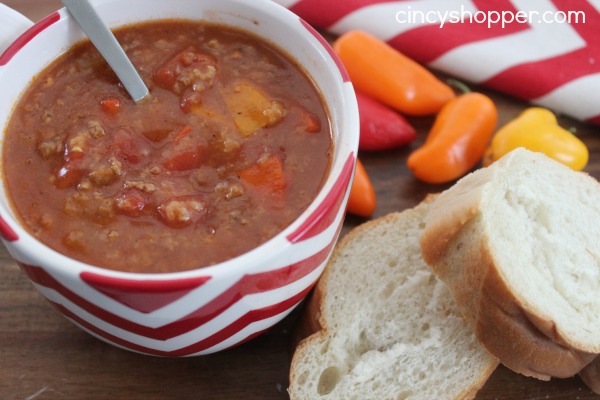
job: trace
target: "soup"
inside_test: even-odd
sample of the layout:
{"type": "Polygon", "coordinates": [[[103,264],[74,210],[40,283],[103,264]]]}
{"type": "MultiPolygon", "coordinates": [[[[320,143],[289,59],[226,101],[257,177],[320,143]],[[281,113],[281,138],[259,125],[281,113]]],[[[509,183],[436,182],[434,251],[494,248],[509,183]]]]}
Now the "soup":
{"type": "Polygon", "coordinates": [[[324,182],[331,163],[332,135],[327,113],[318,91],[306,73],[282,52],[257,37],[235,29],[189,21],[160,21],[121,28],[114,33],[151,91],[149,98],[135,105],[95,48],[88,42],[77,45],[39,75],[17,104],[6,130],[3,152],[4,182],[14,210],[24,226],[43,243],[65,255],[96,266],[126,271],[151,273],[180,271],[212,265],[245,253],[276,235],[301,214],[315,197],[324,182]]]}

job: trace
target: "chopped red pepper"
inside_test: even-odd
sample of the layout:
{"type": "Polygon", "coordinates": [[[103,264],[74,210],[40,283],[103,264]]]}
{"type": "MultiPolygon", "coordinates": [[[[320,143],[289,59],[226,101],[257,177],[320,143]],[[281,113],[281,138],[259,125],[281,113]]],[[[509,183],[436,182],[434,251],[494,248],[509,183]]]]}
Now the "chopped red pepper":
{"type": "Polygon", "coordinates": [[[121,105],[121,100],[115,97],[109,97],[100,101],[100,105],[101,105],[103,111],[107,114],[113,116],[117,115],[120,112],[122,104],[121,105]]]}
{"type": "Polygon", "coordinates": [[[239,173],[240,178],[247,183],[258,187],[269,188],[274,192],[281,193],[287,186],[285,178],[285,174],[282,161],[279,157],[272,155],[262,160],[260,160],[239,173]]]}

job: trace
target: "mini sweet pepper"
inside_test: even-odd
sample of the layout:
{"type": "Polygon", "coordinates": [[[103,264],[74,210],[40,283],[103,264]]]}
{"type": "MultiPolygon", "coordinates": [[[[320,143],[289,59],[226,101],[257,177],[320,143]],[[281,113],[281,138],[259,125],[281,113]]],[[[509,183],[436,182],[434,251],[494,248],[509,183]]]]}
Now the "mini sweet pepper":
{"type": "Polygon", "coordinates": [[[360,129],[359,150],[376,151],[394,149],[411,143],[416,137],[416,131],[404,117],[399,113],[373,98],[357,90],[356,94],[360,117],[360,129]]]}
{"type": "Polygon", "coordinates": [[[357,158],[354,179],[352,183],[346,210],[352,214],[363,217],[369,217],[374,211],[376,207],[376,195],[371,181],[360,159],[357,158]]]}
{"type": "Polygon", "coordinates": [[[354,86],[358,89],[406,115],[424,116],[437,113],[444,105],[455,97],[455,93],[451,87],[440,80],[424,67],[395,49],[382,40],[366,32],[358,30],[353,30],[345,33],[336,40],[333,47],[346,69],[354,86]]]}
{"type": "Polygon", "coordinates": [[[470,92],[461,95],[445,105],[437,116],[424,144],[410,155],[407,160],[407,165],[418,179],[428,183],[436,184],[448,182],[459,178],[467,173],[480,162],[496,128],[497,120],[497,108],[490,98],[480,93],[470,92]]]}
{"type": "Polygon", "coordinates": [[[487,150],[483,164],[486,166],[497,160],[507,153],[519,147],[523,147],[533,151],[542,152],[551,158],[568,166],[574,170],[582,170],[588,162],[589,153],[585,144],[572,133],[559,125],[556,117],[553,112],[547,109],[538,107],[531,107],[522,112],[518,117],[499,129],[493,137],[491,144],[487,150]]]}

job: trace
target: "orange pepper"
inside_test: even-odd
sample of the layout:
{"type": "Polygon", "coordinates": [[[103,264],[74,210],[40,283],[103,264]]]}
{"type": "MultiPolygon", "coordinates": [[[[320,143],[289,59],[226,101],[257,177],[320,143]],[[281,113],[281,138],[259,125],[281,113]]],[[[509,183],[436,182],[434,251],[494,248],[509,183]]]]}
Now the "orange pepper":
{"type": "Polygon", "coordinates": [[[256,187],[260,187],[267,188],[277,193],[283,192],[287,185],[285,178],[285,174],[283,164],[279,157],[273,155],[248,167],[239,173],[240,178],[244,181],[256,187]]]}
{"type": "Polygon", "coordinates": [[[496,106],[491,99],[481,93],[465,93],[453,100],[443,107],[436,119],[423,146],[416,150],[408,157],[407,164],[417,178],[429,183],[445,183],[461,177],[472,169],[481,160],[495,130],[498,118],[496,106]]]}
{"type": "Polygon", "coordinates": [[[405,114],[421,116],[433,114],[437,112],[449,101],[455,97],[455,93],[451,87],[438,79],[424,67],[399,52],[380,39],[365,32],[356,30],[347,32],[336,40],[333,47],[348,72],[353,84],[356,88],[405,114]]]}
{"type": "Polygon", "coordinates": [[[362,163],[357,159],[356,167],[353,181],[347,205],[347,212],[364,217],[368,217],[372,214],[376,207],[376,196],[372,184],[362,163]]]}

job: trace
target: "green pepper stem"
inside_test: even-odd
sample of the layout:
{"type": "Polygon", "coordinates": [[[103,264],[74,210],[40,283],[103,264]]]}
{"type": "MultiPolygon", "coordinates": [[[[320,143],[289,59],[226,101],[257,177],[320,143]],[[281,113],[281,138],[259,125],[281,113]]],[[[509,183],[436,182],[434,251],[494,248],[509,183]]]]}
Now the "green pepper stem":
{"type": "Polygon", "coordinates": [[[447,81],[448,85],[452,86],[456,88],[462,92],[462,94],[464,94],[472,92],[472,91],[469,86],[468,86],[464,83],[460,81],[455,79],[449,78],[447,81]]]}

